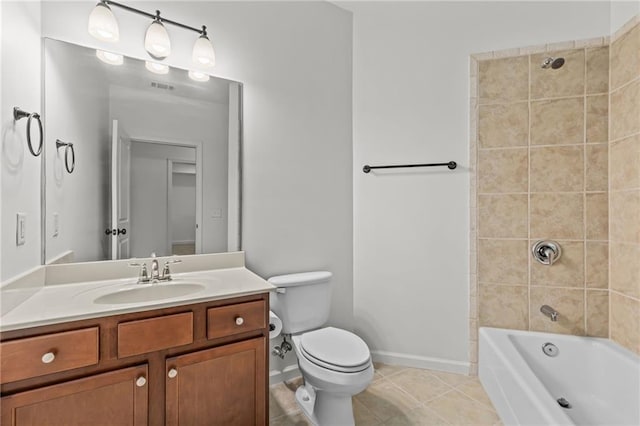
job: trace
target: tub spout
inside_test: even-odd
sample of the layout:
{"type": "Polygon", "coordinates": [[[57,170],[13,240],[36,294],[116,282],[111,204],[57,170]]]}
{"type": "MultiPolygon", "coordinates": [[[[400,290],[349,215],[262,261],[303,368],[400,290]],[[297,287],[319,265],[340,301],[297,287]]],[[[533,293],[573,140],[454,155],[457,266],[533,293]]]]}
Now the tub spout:
{"type": "Polygon", "coordinates": [[[549,317],[553,322],[557,321],[558,317],[558,312],[554,309],[548,305],[544,305],[540,307],[540,312],[549,317]]]}

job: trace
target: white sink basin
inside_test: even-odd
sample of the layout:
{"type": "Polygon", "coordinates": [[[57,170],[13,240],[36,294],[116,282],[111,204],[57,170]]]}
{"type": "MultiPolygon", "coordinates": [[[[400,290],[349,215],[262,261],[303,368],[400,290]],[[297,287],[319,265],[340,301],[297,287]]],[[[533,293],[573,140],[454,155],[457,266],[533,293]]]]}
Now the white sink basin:
{"type": "Polygon", "coordinates": [[[175,282],[151,284],[138,284],[103,295],[95,299],[93,303],[100,304],[119,304],[147,302],[157,300],[168,299],[185,296],[204,290],[205,286],[197,283],[180,281],[182,282],[175,282]]]}

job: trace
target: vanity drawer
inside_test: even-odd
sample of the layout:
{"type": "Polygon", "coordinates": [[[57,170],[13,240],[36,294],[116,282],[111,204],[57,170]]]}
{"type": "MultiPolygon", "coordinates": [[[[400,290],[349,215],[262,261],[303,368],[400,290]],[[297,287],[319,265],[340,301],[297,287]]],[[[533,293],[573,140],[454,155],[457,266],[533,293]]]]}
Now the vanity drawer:
{"type": "Polygon", "coordinates": [[[265,301],[261,301],[249,302],[207,309],[207,335],[208,339],[212,339],[259,329],[266,327],[266,312],[265,301]]]}
{"type": "Polygon", "coordinates": [[[118,358],[141,354],[189,344],[193,342],[193,313],[191,312],[177,314],[126,322],[118,324],[118,358]]]}
{"type": "Polygon", "coordinates": [[[16,340],[0,343],[0,383],[7,383],[24,379],[97,364],[99,359],[99,327],[93,327],[84,329],[16,340]]]}

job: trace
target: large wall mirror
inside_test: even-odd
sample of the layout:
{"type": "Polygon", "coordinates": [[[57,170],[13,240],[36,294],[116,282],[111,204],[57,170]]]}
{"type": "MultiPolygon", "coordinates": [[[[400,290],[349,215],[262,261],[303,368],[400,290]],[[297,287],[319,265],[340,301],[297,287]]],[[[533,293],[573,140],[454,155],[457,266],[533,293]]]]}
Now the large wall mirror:
{"type": "Polygon", "coordinates": [[[44,114],[46,135],[45,188],[45,263],[62,263],[148,257],[152,252],[160,256],[236,251],[241,248],[240,190],[241,186],[241,127],[242,87],[240,83],[117,55],[51,39],[44,39],[44,114]]]}

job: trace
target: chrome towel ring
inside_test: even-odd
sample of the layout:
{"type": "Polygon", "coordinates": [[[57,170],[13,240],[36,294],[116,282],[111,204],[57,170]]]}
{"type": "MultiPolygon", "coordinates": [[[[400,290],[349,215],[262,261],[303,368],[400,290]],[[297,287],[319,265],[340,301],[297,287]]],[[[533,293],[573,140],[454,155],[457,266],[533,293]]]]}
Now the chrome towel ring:
{"type": "Polygon", "coordinates": [[[70,175],[75,169],[75,152],[73,143],[61,141],[60,139],[56,139],[56,147],[58,150],[62,147],[65,147],[65,158],[64,162],[65,164],[65,168],[70,175]],[[69,158],[69,154],[71,154],[71,159],[69,158]]]}
{"type": "Polygon", "coordinates": [[[27,141],[27,145],[31,154],[35,156],[39,156],[42,151],[43,143],[43,129],[42,124],[39,113],[29,113],[22,110],[18,107],[13,107],[13,116],[15,121],[19,120],[26,117],[28,118],[26,132],[27,141]],[[34,118],[37,120],[39,131],[39,140],[38,149],[34,151],[33,145],[31,141],[31,123],[34,118]]]}

